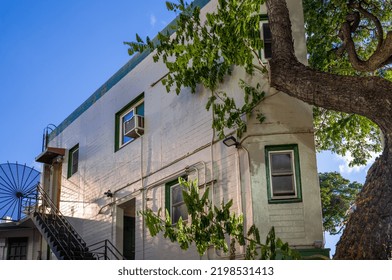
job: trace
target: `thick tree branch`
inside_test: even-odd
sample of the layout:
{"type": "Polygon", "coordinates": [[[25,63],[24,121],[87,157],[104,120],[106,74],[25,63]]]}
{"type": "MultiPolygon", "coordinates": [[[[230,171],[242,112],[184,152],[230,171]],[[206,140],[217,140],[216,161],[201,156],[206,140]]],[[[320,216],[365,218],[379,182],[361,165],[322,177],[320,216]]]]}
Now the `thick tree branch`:
{"type": "Polygon", "coordinates": [[[384,40],[384,32],[381,23],[377,17],[365,9],[358,3],[353,2],[348,4],[350,8],[358,10],[358,12],[348,15],[347,20],[342,25],[339,35],[343,43],[342,49],[346,50],[351,64],[356,70],[364,72],[371,72],[391,63],[392,63],[392,32],[388,32],[384,40]],[[359,21],[359,13],[366,18],[373,22],[376,28],[378,44],[376,49],[367,61],[360,59],[357,53],[352,35],[358,27],[359,21]]]}
{"type": "MultiPolygon", "coordinates": [[[[294,54],[293,40],[291,32],[291,27],[289,15],[285,0],[266,0],[272,37],[272,57],[270,64],[271,85],[280,90],[292,96],[302,100],[310,104],[332,110],[358,114],[367,117],[380,126],[384,133],[389,132],[390,121],[392,117],[392,83],[380,77],[364,77],[342,76],[321,72],[311,69],[298,62],[294,54]]],[[[383,42],[385,43],[392,39],[392,34],[383,42]]]]}
{"type": "MultiPolygon", "coordinates": [[[[391,124],[392,114],[392,83],[380,77],[364,77],[342,76],[319,72],[311,69],[298,62],[294,55],[293,46],[293,39],[291,34],[289,12],[286,5],[286,0],[266,0],[272,36],[272,58],[270,62],[270,76],[272,86],[310,104],[342,112],[359,114],[368,118],[379,125],[385,136],[385,147],[383,152],[369,171],[362,191],[356,202],[356,211],[352,213],[337,247],[335,257],[349,259],[387,259],[391,257],[392,251],[392,217],[391,213],[392,203],[392,128],[391,124]]],[[[392,39],[392,34],[389,33],[378,51],[388,53],[391,57],[392,39]]],[[[349,32],[349,26],[346,27],[349,32]]]]}
{"type": "MultiPolygon", "coordinates": [[[[384,33],[381,22],[380,21],[376,16],[369,12],[365,9],[358,3],[356,6],[356,7],[361,14],[365,17],[374,22],[377,32],[377,36],[378,44],[377,49],[380,48],[384,40],[383,35],[384,37],[384,33]]],[[[353,33],[355,31],[354,29],[353,33]]]]}

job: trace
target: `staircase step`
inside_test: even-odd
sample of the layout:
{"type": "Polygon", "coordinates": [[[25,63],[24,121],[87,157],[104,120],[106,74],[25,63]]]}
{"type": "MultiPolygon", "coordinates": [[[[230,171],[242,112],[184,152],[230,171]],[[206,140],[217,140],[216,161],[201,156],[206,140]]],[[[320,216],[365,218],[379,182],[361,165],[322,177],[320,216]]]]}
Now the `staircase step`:
{"type": "Polygon", "coordinates": [[[55,216],[51,214],[44,214],[36,212],[33,215],[34,219],[33,220],[39,230],[49,245],[51,249],[58,259],[63,259],[92,260],[98,259],[92,254],[84,241],[68,222],[61,216],[55,216]]]}

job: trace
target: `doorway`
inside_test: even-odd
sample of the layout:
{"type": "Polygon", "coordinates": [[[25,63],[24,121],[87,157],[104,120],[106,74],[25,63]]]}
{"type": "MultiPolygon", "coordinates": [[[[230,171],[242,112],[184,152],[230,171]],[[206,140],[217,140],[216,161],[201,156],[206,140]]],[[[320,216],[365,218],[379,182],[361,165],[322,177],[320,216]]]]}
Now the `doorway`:
{"type": "Polygon", "coordinates": [[[135,199],[133,199],[121,205],[121,208],[123,208],[123,253],[124,257],[128,260],[134,260],[135,258],[135,203],[135,199]]]}

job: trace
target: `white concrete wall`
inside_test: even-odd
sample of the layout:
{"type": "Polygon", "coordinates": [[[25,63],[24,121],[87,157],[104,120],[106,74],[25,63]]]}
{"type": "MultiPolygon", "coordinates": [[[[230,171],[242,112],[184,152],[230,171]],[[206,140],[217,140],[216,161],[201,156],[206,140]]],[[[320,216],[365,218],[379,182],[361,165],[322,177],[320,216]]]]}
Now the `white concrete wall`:
{"type": "MultiPolygon", "coordinates": [[[[189,166],[195,167],[191,175],[198,178],[201,184],[216,179],[213,191],[214,201],[234,199],[233,211],[245,212],[247,227],[256,222],[264,235],[273,224],[276,228],[277,235],[297,246],[311,246],[315,240],[322,240],[321,211],[312,128],[312,112],[310,106],[269,88],[267,81],[259,77],[246,77],[243,71],[237,69],[222,88],[241,102],[241,91],[237,84],[239,76],[245,78],[251,83],[262,82],[267,96],[260,109],[266,116],[266,121],[261,125],[253,118],[248,120],[249,126],[241,144],[250,152],[249,160],[245,151],[225,146],[214,137],[214,147],[210,146],[213,134],[211,127],[211,112],[206,112],[205,105],[210,92],[200,89],[193,95],[185,90],[178,96],[173,93],[168,94],[162,84],[150,85],[162,78],[167,72],[165,65],[153,63],[151,54],[48,144],[68,149],[79,143],[79,171],[67,180],[67,155],[63,165],[62,195],[61,210],[64,214],[75,218],[74,223],[88,244],[107,239],[121,247],[121,204],[136,198],[136,211],[143,210],[143,195],[140,188],[148,189],[146,206],[156,210],[165,206],[164,184],[176,178],[189,166]],[[303,202],[297,203],[269,205],[267,200],[264,146],[298,143],[300,153],[303,202]],[[144,93],[145,115],[145,135],[115,152],[115,114],[142,93],[144,93]],[[107,198],[103,193],[110,189],[114,194],[114,198],[107,198]]],[[[142,217],[136,216],[136,259],[199,259],[195,250],[181,251],[179,247],[160,237],[152,238],[144,227],[142,217]]],[[[305,60],[304,38],[295,38],[296,45],[300,49],[301,59],[305,60]]],[[[295,18],[302,24],[299,7],[289,0],[295,18]]],[[[202,11],[210,11],[214,6],[216,1],[211,1],[202,11]]],[[[301,28],[294,28],[302,37],[301,28]]],[[[204,257],[217,257],[212,254],[204,257]]]]}

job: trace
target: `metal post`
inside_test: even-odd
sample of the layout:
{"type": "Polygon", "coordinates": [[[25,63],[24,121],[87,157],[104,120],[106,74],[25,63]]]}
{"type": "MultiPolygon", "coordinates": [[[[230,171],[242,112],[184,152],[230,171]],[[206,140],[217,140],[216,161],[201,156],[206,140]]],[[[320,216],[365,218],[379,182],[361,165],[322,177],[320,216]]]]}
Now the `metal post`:
{"type": "Polygon", "coordinates": [[[107,242],[107,238],[105,241],[104,254],[105,261],[106,260],[108,260],[107,251],[107,245],[108,247],[107,242]]]}

